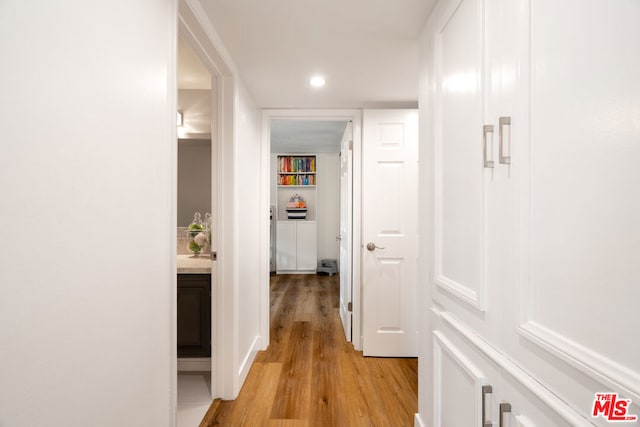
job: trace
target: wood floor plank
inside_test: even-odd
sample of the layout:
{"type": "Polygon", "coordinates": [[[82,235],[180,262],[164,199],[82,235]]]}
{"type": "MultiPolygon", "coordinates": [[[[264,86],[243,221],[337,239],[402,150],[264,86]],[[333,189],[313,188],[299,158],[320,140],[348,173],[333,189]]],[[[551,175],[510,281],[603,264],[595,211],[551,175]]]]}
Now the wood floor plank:
{"type": "Polygon", "coordinates": [[[378,358],[364,357],[345,339],[339,315],[339,276],[293,275],[271,276],[271,341],[268,349],[258,354],[238,398],[234,401],[219,402],[216,410],[207,412],[209,416],[200,426],[333,427],[389,427],[412,426],[417,408],[417,359],[378,358]]]}
{"type": "Polygon", "coordinates": [[[284,352],[283,368],[272,410],[271,418],[278,419],[307,419],[309,415],[309,397],[311,389],[312,359],[312,341],[311,326],[309,322],[293,322],[288,345],[284,352]]]}
{"type": "Polygon", "coordinates": [[[269,420],[268,427],[308,427],[308,420],[297,420],[277,419],[269,420]]]}
{"type": "Polygon", "coordinates": [[[210,425],[239,426],[267,426],[274,399],[276,395],[276,390],[281,376],[282,364],[278,363],[274,363],[264,364],[255,362],[237,399],[234,401],[222,402],[228,405],[227,411],[219,411],[219,416],[210,425]]]}

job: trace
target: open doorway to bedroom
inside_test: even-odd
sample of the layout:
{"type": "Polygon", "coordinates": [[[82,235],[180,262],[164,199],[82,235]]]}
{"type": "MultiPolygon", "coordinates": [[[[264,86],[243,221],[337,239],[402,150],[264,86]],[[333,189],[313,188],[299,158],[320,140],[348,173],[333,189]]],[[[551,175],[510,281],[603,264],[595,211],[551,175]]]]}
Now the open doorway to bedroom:
{"type": "MultiPolygon", "coordinates": [[[[338,301],[345,337],[357,347],[359,343],[351,337],[359,337],[359,330],[354,334],[353,330],[359,328],[359,317],[358,290],[352,289],[359,256],[354,256],[353,242],[359,232],[353,228],[354,208],[353,185],[354,167],[354,150],[359,151],[358,143],[354,148],[353,140],[359,140],[361,112],[348,110],[306,111],[268,110],[263,115],[263,139],[269,148],[269,205],[271,216],[269,255],[272,283],[274,275],[298,277],[303,281],[305,275],[334,275],[339,284],[338,301]]],[[[270,285],[267,281],[263,298],[267,314],[270,297],[270,285]]],[[[270,336],[267,329],[265,336],[270,336]]],[[[265,325],[270,323],[266,318],[265,325]]]]}

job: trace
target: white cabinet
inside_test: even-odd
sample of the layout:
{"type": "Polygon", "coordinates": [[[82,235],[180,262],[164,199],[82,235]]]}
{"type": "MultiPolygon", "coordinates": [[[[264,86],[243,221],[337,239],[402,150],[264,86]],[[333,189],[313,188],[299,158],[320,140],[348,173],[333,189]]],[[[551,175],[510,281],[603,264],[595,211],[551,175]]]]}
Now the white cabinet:
{"type": "Polygon", "coordinates": [[[277,254],[276,265],[278,274],[287,273],[315,273],[317,266],[317,246],[316,225],[316,221],[277,221],[277,254]]]}
{"type": "Polygon", "coordinates": [[[435,316],[422,324],[431,334],[421,356],[429,363],[449,341],[460,350],[455,363],[441,356],[441,367],[421,371],[421,379],[433,393],[445,393],[440,399],[420,399],[420,414],[442,413],[435,425],[453,425],[458,421],[481,425],[478,405],[467,408],[475,412],[451,413],[447,396],[474,392],[477,404],[479,384],[491,377],[481,365],[488,357],[500,372],[492,381],[495,392],[492,419],[496,425],[498,403],[512,403],[511,425],[608,425],[604,417],[591,417],[596,392],[612,392],[632,401],[628,415],[640,415],[640,342],[628,338],[637,335],[640,268],[640,198],[636,187],[640,179],[640,119],[640,57],[629,53],[640,51],[640,10],[634,2],[527,0],[441,0],[435,7],[424,34],[421,107],[421,163],[426,169],[421,178],[423,228],[420,277],[431,277],[424,295],[435,316]]]}

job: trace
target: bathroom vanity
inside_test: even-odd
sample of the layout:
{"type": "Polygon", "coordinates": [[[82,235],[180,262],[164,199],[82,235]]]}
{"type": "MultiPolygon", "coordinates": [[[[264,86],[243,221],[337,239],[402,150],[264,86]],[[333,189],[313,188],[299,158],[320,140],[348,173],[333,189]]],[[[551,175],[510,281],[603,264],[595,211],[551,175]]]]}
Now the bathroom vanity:
{"type": "Polygon", "coordinates": [[[211,357],[211,260],[207,257],[196,257],[189,255],[178,255],[177,267],[177,353],[179,358],[188,357],[211,357]]]}

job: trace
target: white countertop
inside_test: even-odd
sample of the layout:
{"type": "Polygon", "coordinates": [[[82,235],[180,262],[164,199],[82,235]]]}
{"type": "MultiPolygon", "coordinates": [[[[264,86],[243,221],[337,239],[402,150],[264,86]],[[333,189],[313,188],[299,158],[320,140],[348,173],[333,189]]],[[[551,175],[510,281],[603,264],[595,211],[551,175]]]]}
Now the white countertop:
{"type": "Polygon", "coordinates": [[[177,255],[177,274],[211,274],[211,266],[212,262],[209,255],[202,255],[198,256],[190,255],[177,255]]]}

